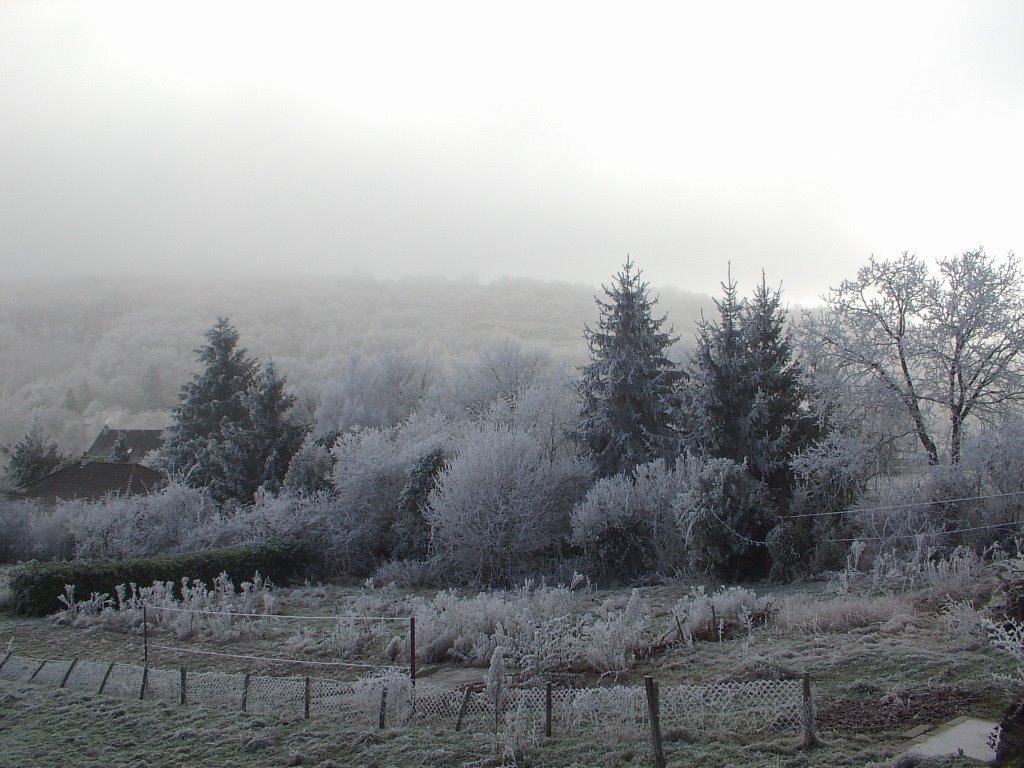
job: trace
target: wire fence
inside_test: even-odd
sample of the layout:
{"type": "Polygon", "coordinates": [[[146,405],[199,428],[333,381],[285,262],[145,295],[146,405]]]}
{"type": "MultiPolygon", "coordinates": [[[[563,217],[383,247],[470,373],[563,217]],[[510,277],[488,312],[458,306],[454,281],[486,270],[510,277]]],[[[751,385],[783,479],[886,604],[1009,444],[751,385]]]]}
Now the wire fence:
{"type": "MultiPolygon", "coordinates": [[[[620,686],[565,688],[551,686],[489,690],[482,687],[446,688],[421,679],[414,683],[408,675],[394,670],[352,681],[292,676],[272,676],[162,668],[81,659],[61,660],[26,657],[9,653],[0,660],[0,679],[128,699],[157,700],[178,705],[195,705],[288,718],[334,718],[359,727],[374,728],[434,727],[444,729],[490,731],[529,737],[601,733],[639,737],[651,730],[651,708],[643,687],[620,686]]],[[[756,736],[789,732],[802,733],[806,742],[814,733],[814,709],[807,677],[802,678],[660,687],[657,710],[662,728],[678,729],[692,739],[722,735],[756,736]]]]}

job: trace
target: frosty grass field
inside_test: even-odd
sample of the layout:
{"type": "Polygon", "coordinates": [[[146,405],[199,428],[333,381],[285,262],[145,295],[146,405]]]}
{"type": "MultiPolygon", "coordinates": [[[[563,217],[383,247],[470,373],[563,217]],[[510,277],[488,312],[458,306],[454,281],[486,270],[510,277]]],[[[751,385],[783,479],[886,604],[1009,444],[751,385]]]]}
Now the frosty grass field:
{"type": "MultiPolygon", "coordinates": [[[[943,573],[906,591],[858,589],[842,594],[820,582],[757,591],[757,605],[768,606],[766,624],[755,624],[742,604],[719,640],[696,637],[648,658],[615,660],[616,642],[640,646],[668,636],[677,616],[688,635],[696,614],[709,606],[690,585],[673,583],[632,590],[551,589],[536,587],[478,596],[378,588],[309,587],[274,591],[274,613],[350,614],[353,610],[418,615],[427,662],[420,663],[420,680],[472,679],[484,676],[490,639],[473,622],[515,621],[509,611],[522,611],[533,624],[572,626],[563,645],[594,643],[604,631],[605,655],[581,646],[576,660],[568,647],[564,670],[541,670],[539,677],[577,685],[620,684],[639,686],[649,674],[662,685],[764,679],[811,673],[822,746],[800,751],[797,733],[745,735],[691,733],[665,724],[665,751],[670,765],[729,766],[860,766],[893,760],[913,726],[939,724],[961,714],[997,720],[1009,697],[992,673],[1013,674],[1013,659],[991,647],[978,621],[997,584],[991,566],[975,566],[962,573],[943,573]],[[616,635],[607,628],[629,613],[637,632],[616,635]]],[[[0,744],[5,766],[150,766],[455,766],[513,764],[539,766],[653,766],[650,740],[611,732],[572,736],[528,736],[515,756],[492,734],[476,728],[455,733],[454,726],[366,728],[335,719],[280,719],[200,706],[122,700],[0,679],[0,744]]],[[[78,658],[141,663],[143,642],[138,630],[85,620],[70,623],[1,615],[0,640],[21,655],[62,659],[78,658]]],[[[151,640],[209,649],[225,654],[352,659],[389,663],[371,631],[356,641],[337,630],[304,629],[244,631],[180,640],[157,628],[151,640]]],[[[294,667],[151,650],[150,665],[289,675],[314,674],[294,667]]],[[[515,646],[516,627],[500,628],[506,644],[515,646]]],[[[969,765],[964,758],[952,758],[941,765],[969,765]]],[[[722,599],[718,616],[730,609],[722,599]]]]}

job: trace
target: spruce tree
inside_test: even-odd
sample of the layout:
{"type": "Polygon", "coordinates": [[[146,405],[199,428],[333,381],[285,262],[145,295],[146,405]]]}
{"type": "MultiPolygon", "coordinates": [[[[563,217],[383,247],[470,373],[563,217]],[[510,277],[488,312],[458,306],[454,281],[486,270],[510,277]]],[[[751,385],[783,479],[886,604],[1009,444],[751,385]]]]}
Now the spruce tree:
{"type": "Polygon", "coordinates": [[[746,457],[751,473],[766,484],[775,498],[780,501],[789,497],[793,479],[791,461],[795,454],[811,446],[822,434],[818,419],[811,411],[809,394],[801,381],[799,364],[795,357],[792,342],[781,303],[781,290],[768,289],[763,273],[761,284],[756,289],[744,312],[744,333],[750,386],[753,394],[746,426],[746,457]]]}
{"type": "Polygon", "coordinates": [[[66,457],[62,455],[56,442],[51,439],[38,419],[34,419],[32,425],[26,434],[12,447],[10,461],[7,468],[7,478],[14,487],[22,488],[56,470],[66,461],[66,457]]]}
{"type": "Polygon", "coordinates": [[[594,298],[600,310],[597,329],[586,328],[584,333],[590,352],[590,362],[582,368],[578,386],[582,401],[582,418],[578,438],[591,452],[597,477],[606,477],[621,473],[632,473],[637,466],[659,458],[673,461],[678,451],[677,409],[675,405],[675,394],[680,374],[666,355],[666,350],[678,338],[662,329],[666,318],[652,317],[652,310],[657,301],[649,298],[648,284],[642,281],[631,260],[627,260],[610,287],[602,286],[608,301],[594,298]]]}
{"type": "Polygon", "coordinates": [[[171,423],[165,431],[160,463],[167,472],[194,487],[203,487],[220,490],[225,487],[223,450],[225,436],[245,423],[249,417],[245,396],[256,374],[256,361],[246,356],[245,349],[238,349],[239,333],[226,318],[220,317],[205,335],[207,343],[195,351],[199,362],[206,366],[180,389],[178,405],[173,408],[171,423]]]}
{"type": "Polygon", "coordinates": [[[802,385],[778,289],[770,289],[763,278],[750,301],[738,299],[736,285],[730,276],[723,286],[723,298],[715,301],[720,319],[700,322],[696,347],[688,367],[689,379],[684,393],[688,443],[697,454],[715,458],[725,458],[744,465],[755,479],[764,483],[777,502],[789,498],[791,482],[791,458],[799,451],[810,446],[819,434],[816,418],[809,412],[807,393],[802,385]]]}
{"type": "Polygon", "coordinates": [[[215,454],[220,464],[220,472],[210,489],[215,498],[233,498],[248,501],[261,486],[276,491],[282,485],[292,457],[301,446],[305,431],[288,417],[295,398],[285,390],[286,380],[278,374],[272,360],[263,364],[242,397],[247,418],[225,426],[215,454]]]}
{"type": "Polygon", "coordinates": [[[745,416],[748,412],[752,394],[744,340],[744,302],[738,299],[736,284],[730,274],[726,282],[722,284],[723,298],[713,300],[719,314],[719,320],[710,321],[703,317],[699,323],[696,347],[692,354],[684,393],[688,441],[697,454],[719,458],[727,458],[741,464],[745,457],[745,416]]]}

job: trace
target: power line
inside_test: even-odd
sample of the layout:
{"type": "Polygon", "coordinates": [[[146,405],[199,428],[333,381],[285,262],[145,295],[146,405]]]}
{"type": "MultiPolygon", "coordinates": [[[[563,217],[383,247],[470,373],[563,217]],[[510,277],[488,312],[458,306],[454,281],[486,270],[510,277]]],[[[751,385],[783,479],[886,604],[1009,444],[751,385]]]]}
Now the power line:
{"type": "Polygon", "coordinates": [[[862,537],[843,539],[825,539],[824,541],[835,543],[850,543],[858,541],[885,541],[903,539],[914,539],[923,536],[934,536],[955,534],[974,531],[998,529],[1013,526],[1021,527],[1024,523],[1013,522],[1007,523],[968,527],[945,531],[920,532],[913,534],[896,534],[888,536],[862,537]]]}
{"type": "Polygon", "coordinates": [[[943,504],[967,501],[973,501],[1024,496],[1024,491],[997,494],[981,495],[929,501],[908,502],[908,503],[868,508],[856,507],[846,510],[796,514],[783,516],[784,520],[803,518],[809,518],[882,511],[887,511],[936,504],[943,504]]]}

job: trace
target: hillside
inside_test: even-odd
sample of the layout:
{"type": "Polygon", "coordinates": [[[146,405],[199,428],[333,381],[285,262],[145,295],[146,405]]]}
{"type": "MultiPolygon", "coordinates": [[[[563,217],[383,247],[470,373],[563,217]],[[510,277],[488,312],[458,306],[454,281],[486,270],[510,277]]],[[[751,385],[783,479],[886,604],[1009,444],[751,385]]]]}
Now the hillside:
{"type": "MultiPolygon", "coordinates": [[[[560,358],[578,362],[585,354],[582,329],[597,318],[594,296],[598,286],[508,277],[485,283],[471,279],[407,278],[386,281],[365,277],[288,277],[277,280],[238,279],[231,282],[170,282],[152,278],[137,280],[120,278],[7,284],[0,290],[0,445],[12,443],[24,433],[32,416],[38,414],[66,451],[82,451],[105,422],[124,427],[161,427],[179,387],[193,371],[193,349],[200,344],[203,332],[219,314],[230,317],[242,333],[242,342],[253,355],[275,357],[294,384],[336,376],[350,356],[405,350],[431,359],[440,369],[507,338],[560,358]]],[[[701,309],[711,307],[711,298],[675,289],[654,287],[662,309],[681,336],[680,346],[689,346],[701,309]]]]}

